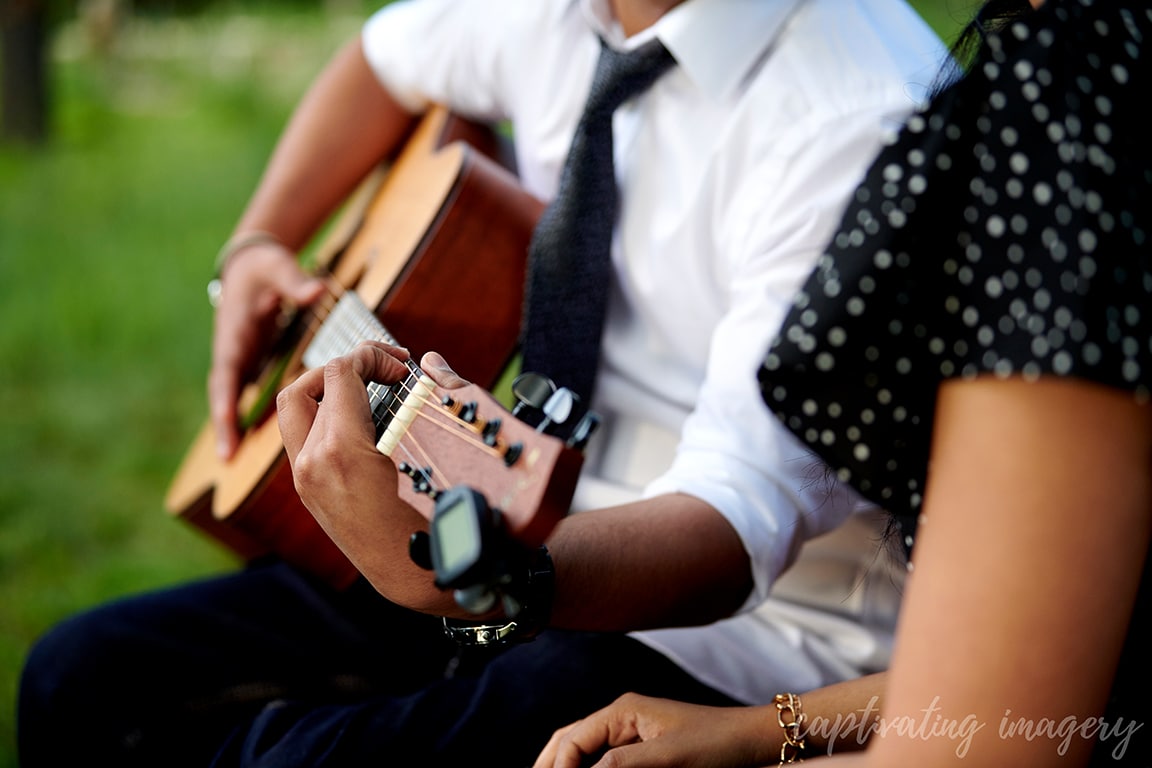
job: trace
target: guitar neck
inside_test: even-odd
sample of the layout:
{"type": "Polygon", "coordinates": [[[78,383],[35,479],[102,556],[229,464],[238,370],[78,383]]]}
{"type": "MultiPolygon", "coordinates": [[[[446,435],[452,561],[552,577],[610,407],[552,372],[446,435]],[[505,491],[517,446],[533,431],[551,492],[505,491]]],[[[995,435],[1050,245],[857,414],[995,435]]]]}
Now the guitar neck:
{"type": "MultiPolygon", "coordinates": [[[[411,483],[401,483],[400,494],[430,519],[437,496],[451,487],[464,484],[481,493],[508,518],[513,532],[519,528],[532,539],[549,530],[566,511],[564,507],[548,509],[559,488],[570,490],[579,453],[554,436],[546,435],[514,417],[487,391],[475,385],[439,392],[434,381],[412,361],[407,362],[409,373],[402,381],[390,384],[372,382],[366,385],[370,408],[376,427],[377,450],[392,459],[401,475],[410,478],[411,483]]],[[[377,340],[398,346],[397,342],[356,293],[349,290],[337,301],[304,353],[305,363],[312,368],[350,351],[363,340],[377,340]]]]}
{"type": "Polygon", "coordinates": [[[303,363],[308,369],[322,366],[330,360],[349,353],[360,343],[367,340],[375,340],[398,346],[398,342],[354,291],[345,291],[318,328],[303,354],[303,363]]]}

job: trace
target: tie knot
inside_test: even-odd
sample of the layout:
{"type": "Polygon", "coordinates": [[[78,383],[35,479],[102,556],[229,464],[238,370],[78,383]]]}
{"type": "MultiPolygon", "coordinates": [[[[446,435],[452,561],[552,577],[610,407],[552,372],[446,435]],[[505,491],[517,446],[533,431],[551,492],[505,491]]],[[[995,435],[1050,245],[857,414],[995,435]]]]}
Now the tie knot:
{"type": "Polygon", "coordinates": [[[617,52],[601,40],[601,51],[586,107],[586,114],[594,113],[613,112],[623,101],[645,89],[674,63],[674,58],[657,38],[630,52],[617,52]]]}

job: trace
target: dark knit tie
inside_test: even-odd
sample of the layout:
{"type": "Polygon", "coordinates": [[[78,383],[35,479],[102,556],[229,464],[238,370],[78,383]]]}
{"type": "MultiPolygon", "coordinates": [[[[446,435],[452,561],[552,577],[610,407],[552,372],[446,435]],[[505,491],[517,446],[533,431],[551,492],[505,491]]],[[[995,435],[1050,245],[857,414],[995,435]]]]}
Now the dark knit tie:
{"type": "Polygon", "coordinates": [[[660,41],[654,39],[634,51],[620,54],[601,42],[601,52],[588,100],[571,144],[556,198],[541,216],[530,244],[525,304],[522,370],[548,375],[557,386],[569,388],[586,400],[590,399],[599,358],[600,339],[611,278],[609,251],[617,212],[617,193],[613,164],[612,116],[616,108],[631,96],[650,86],[674,61],[660,41]]]}

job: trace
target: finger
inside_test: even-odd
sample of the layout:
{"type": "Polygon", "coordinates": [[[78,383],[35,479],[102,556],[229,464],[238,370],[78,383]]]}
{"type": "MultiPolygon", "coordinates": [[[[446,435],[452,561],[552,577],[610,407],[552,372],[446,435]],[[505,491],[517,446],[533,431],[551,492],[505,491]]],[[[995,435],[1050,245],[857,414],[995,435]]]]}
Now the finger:
{"type": "Polygon", "coordinates": [[[275,327],[275,319],[286,303],[305,304],[316,301],[325,288],[321,281],[309,278],[300,268],[293,254],[284,247],[275,244],[248,247],[225,265],[224,288],[216,311],[212,350],[212,364],[208,379],[208,393],[210,416],[216,436],[216,448],[219,456],[226,460],[234,454],[240,441],[237,404],[243,383],[275,327]]]}
{"type": "Polygon", "coordinates": [[[318,419],[319,403],[325,401],[327,416],[323,429],[348,433],[345,439],[374,437],[374,426],[371,422],[366,387],[372,381],[391,383],[406,377],[408,370],[404,363],[408,358],[408,351],[379,342],[364,342],[346,356],[333,359],[323,366],[307,371],[277,395],[277,410],[282,439],[291,464],[295,465],[295,458],[303,448],[318,419]]]}
{"type": "Polygon", "coordinates": [[[635,739],[635,731],[626,727],[622,729],[618,713],[612,706],[599,711],[569,726],[557,741],[553,768],[579,768],[583,765],[585,756],[596,754],[608,748],[627,743],[635,739]]]}
{"type": "Polygon", "coordinates": [[[533,764],[533,768],[556,768],[561,764],[557,762],[560,745],[567,733],[578,724],[579,720],[555,731],[545,746],[537,757],[533,764]]]}
{"type": "Polygon", "coordinates": [[[212,362],[208,377],[208,394],[210,415],[216,434],[217,454],[223,459],[231,458],[239,442],[238,413],[238,403],[242,372],[245,368],[243,349],[252,343],[251,338],[252,329],[244,325],[235,312],[221,308],[216,315],[212,349],[212,362]]]}
{"type": "Polygon", "coordinates": [[[238,383],[235,377],[229,375],[227,369],[214,365],[209,374],[207,382],[210,420],[214,430],[217,456],[222,460],[227,460],[234,454],[239,442],[238,415],[237,403],[238,399],[238,383]]]}
{"type": "Polygon", "coordinates": [[[369,339],[361,342],[356,348],[369,348],[373,350],[371,357],[367,357],[362,361],[368,365],[364,370],[365,382],[372,381],[383,383],[393,383],[401,380],[407,376],[409,372],[407,364],[411,357],[410,353],[406,348],[393,345],[383,341],[369,339]]]}
{"type": "Polygon", "coordinates": [[[365,353],[355,352],[345,356],[333,359],[323,366],[323,415],[327,432],[338,444],[351,445],[366,439],[374,441],[375,427],[370,409],[369,398],[363,371],[365,353]]]}
{"type": "Polygon", "coordinates": [[[556,768],[578,768],[583,765],[582,758],[605,750],[634,742],[639,738],[630,712],[611,709],[602,711],[577,723],[575,727],[567,734],[561,745],[556,768]]]}
{"type": "Polygon", "coordinates": [[[470,382],[458,375],[448,364],[440,353],[431,350],[425,354],[421,360],[421,369],[431,377],[439,386],[449,389],[457,388],[468,385],[470,382]]]}
{"type": "Polygon", "coordinates": [[[591,768],[603,768],[607,766],[614,768],[674,768],[681,764],[676,757],[665,754],[663,750],[656,747],[654,742],[640,742],[613,748],[598,760],[591,768]]]}
{"type": "Polygon", "coordinates": [[[408,358],[407,350],[379,342],[363,342],[347,355],[333,359],[323,366],[323,390],[320,394],[310,389],[308,394],[324,401],[325,428],[335,440],[357,441],[367,439],[375,442],[375,425],[371,417],[367,387],[371,383],[392,384],[408,377],[409,370],[405,363],[408,358]]]}
{"type": "Polygon", "coordinates": [[[324,392],[324,368],[318,368],[307,371],[278,393],[276,401],[278,424],[281,436],[290,464],[295,467],[296,459],[304,445],[316,419],[320,402],[324,392]]]}
{"type": "Polygon", "coordinates": [[[324,294],[326,289],[322,281],[303,270],[294,256],[287,249],[279,248],[288,258],[277,258],[269,261],[266,266],[266,277],[271,288],[286,302],[300,306],[306,306],[312,304],[324,294]]]}

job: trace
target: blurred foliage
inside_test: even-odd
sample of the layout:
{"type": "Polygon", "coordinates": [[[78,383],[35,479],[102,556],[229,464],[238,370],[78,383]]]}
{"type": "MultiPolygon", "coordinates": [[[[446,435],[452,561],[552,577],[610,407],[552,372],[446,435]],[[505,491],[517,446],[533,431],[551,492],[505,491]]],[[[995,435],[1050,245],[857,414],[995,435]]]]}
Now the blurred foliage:
{"type": "Polygon", "coordinates": [[[60,618],[102,600],[234,567],[233,558],[164,511],[162,504],[168,482],[207,412],[204,391],[212,320],[204,289],[216,249],[231,229],[293,104],[336,48],[358,30],[364,13],[279,8],[255,13],[213,11],[179,18],[127,16],[110,40],[101,41],[80,19],[61,22],[52,37],[53,139],[44,147],[0,147],[0,482],[0,742],[0,768],[14,768],[14,697],[24,654],[35,637],[60,618]]]}
{"type": "MultiPolygon", "coordinates": [[[[255,14],[278,13],[285,11],[315,13],[366,14],[379,7],[382,3],[371,0],[117,0],[123,11],[135,16],[158,18],[188,18],[209,14],[255,14]]],[[[59,23],[84,15],[86,10],[101,4],[104,0],[43,0],[53,19],[59,23]]]]}

